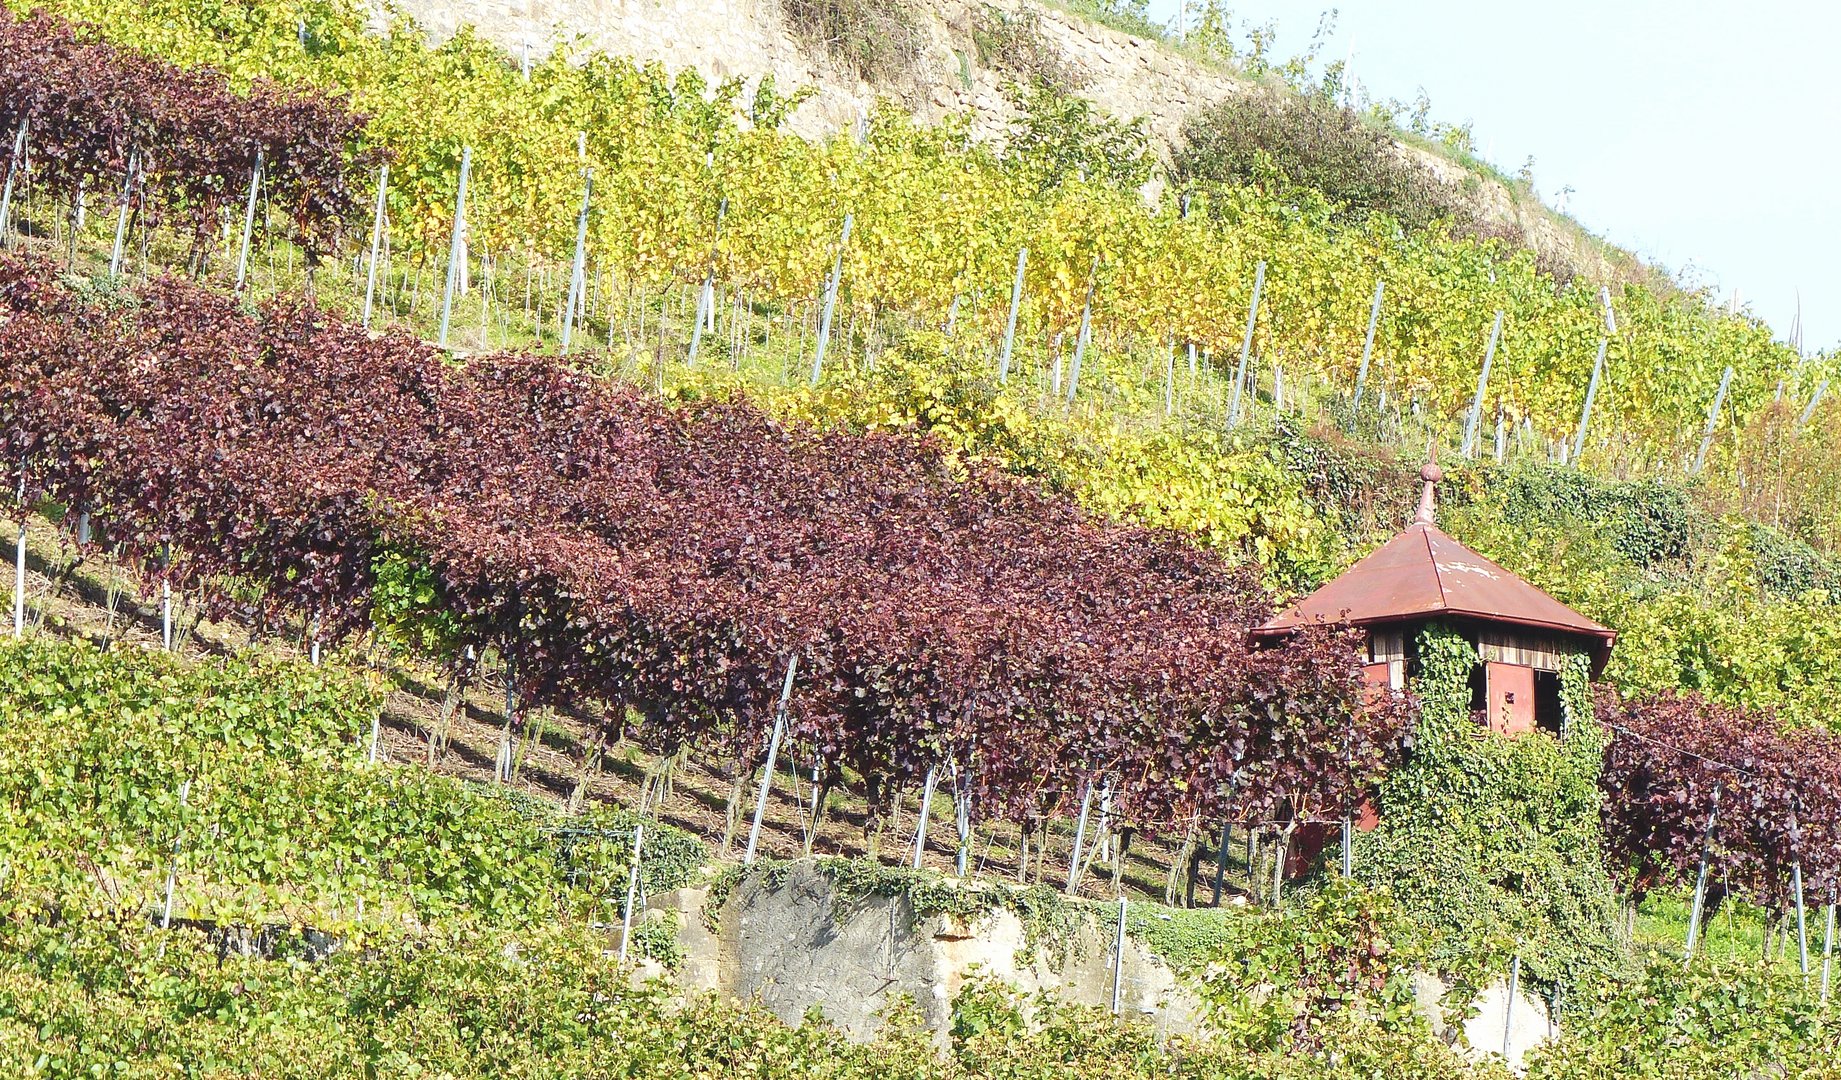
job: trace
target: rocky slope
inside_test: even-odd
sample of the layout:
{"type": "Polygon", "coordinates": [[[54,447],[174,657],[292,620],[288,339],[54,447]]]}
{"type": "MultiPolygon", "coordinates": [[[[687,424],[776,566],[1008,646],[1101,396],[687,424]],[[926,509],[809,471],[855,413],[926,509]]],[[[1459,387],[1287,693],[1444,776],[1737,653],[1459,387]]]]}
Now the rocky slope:
{"type": "MultiPolygon", "coordinates": [[[[937,0],[913,5],[915,57],[872,83],[821,47],[804,42],[787,15],[786,0],[394,0],[394,7],[418,20],[436,40],[469,24],[516,55],[539,56],[571,39],[587,48],[662,64],[670,70],[693,68],[714,79],[739,78],[751,85],[770,74],[782,92],[808,86],[815,92],[790,118],[791,130],[810,138],[853,127],[882,95],[902,100],[925,123],[966,112],[978,137],[1001,140],[1017,113],[1002,89],[1013,77],[979,54],[978,29],[1027,12],[1032,36],[1080,93],[1117,118],[1142,118],[1159,152],[1168,152],[1192,111],[1251,88],[1253,84],[1225,67],[1032,0],[937,0]]],[[[1484,220],[1523,238],[1546,260],[1600,282],[1647,275],[1632,257],[1602,244],[1569,222],[1495,178],[1402,143],[1400,153],[1420,159],[1446,181],[1467,191],[1484,220]]]]}

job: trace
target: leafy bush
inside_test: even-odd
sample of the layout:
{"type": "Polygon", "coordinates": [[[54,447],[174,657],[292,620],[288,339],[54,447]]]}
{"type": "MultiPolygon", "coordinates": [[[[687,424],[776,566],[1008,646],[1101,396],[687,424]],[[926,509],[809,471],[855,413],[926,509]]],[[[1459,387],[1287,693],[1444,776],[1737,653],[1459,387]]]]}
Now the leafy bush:
{"type": "Polygon", "coordinates": [[[779,0],[794,34],[867,82],[884,85],[896,84],[910,77],[921,55],[923,42],[916,12],[906,0],[779,0]]]}
{"type": "MultiPolygon", "coordinates": [[[[631,864],[631,849],[638,817],[624,806],[600,805],[553,827],[561,870],[573,888],[597,896],[622,902],[631,864]]],[[[685,887],[711,859],[706,845],[688,832],[649,818],[644,823],[639,883],[645,896],[685,887]]]]}
{"type": "Polygon", "coordinates": [[[1796,598],[1811,593],[1824,593],[1832,601],[1841,601],[1841,560],[1795,537],[1764,525],[1753,525],[1747,530],[1755,563],[1755,571],[1761,588],[1770,595],[1783,598],[1796,598]]]}
{"type": "Polygon", "coordinates": [[[1709,866],[1723,886],[1778,914],[1792,905],[1793,874],[1798,867],[1809,898],[1829,898],[1841,891],[1841,736],[1822,729],[1781,732],[1773,715],[1719,705],[1695,694],[1664,693],[1624,701],[1607,686],[1598,693],[1597,713],[1616,726],[1606,754],[1603,778],[1605,830],[1614,866],[1631,871],[1638,898],[1658,883],[1691,885],[1697,873],[1709,820],[1717,799],[1709,866]]]}
{"type": "Polygon", "coordinates": [[[1422,1024],[1377,1022],[1371,1015],[1352,1009],[1339,1012],[1334,1046],[1318,1049],[1250,1050],[1230,1040],[1160,1036],[1150,1025],[1119,1021],[1098,1008],[1058,1005],[1044,995],[1022,996],[992,979],[970,980],[954,1002],[952,1043],[954,1075],[1012,1080],[1074,1080],[1085,1077],[1136,1078],[1167,1077],[1176,1080],[1311,1080],[1348,1077],[1422,1077],[1438,1080],[1505,1077],[1496,1067],[1468,1068],[1454,1051],[1429,1036],[1422,1024]]]}
{"type": "Polygon", "coordinates": [[[763,1010],[702,998],[683,1003],[664,982],[636,986],[607,953],[605,937],[584,929],[561,927],[519,934],[469,929],[339,952],[315,965],[220,957],[203,935],[152,931],[141,920],[80,920],[57,927],[0,925],[0,1056],[15,1063],[14,1075],[67,1078],[107,1075],[254,1075],[301,1080],[413,1074],[464,1078],[648,1076],[675,1080],[719,1076],[819,1076],[900,1079],[951,1075],[916,1026],[899,1022],[876,1044],[859,1047],[823,1025],[789,1028],[763,1010]]]}
{"type": "Polygon", "coordinates": [[[981,63],[1025,85],[1039,84],[1063,93],[1078,89],[1082,81],[1081,73],[1067,62],[1041,29],[1040,10],[1026,4],[1009,13],[985,3],[974,13],[973,36],[981,63]]]}
{"type": "Polygon", "coordinates": [[[1575,991],[1566,1010],[1565,1037],[1533,1052],[1528,1061],[1528,1080],[1637,1076],[1674,1080],[1698,1080],[1703,1077],[1830,1076],[1841,1055],[1841,1030],[1831,1005],[1825,1009],[1794,967],[1765,967],[1752,962],[1699,961],[1684,973],[1679,955],[1650,955],[1638,979],[1595,980],[1575,991]]]}
{"type": "MultiPolygon", "coordinates": [[[[1279,911],[1243,913],[1222,923],[1227,939],[1203,974],[1202,993],[1213,1023],[1229,1047],[1246,1054],[1332,1058],[1348,1068],[1363,1054],[1363,1039],[1422,1046],[1423,1066],[1448,1074],[1458,1070],[1458,1062],[1434,1037],[1426,1017],[1417,1009],[1413,977],[1438,959],[1421,929],[1387,895],[1339,878],[1279,911]]],[[[1477,971],[1463,972],[1474,983],[1477,971]]]]}
{"type": "Polygon", "coordinates": [[[1484,490],[1482,498],[1503,521],[1524,528],[1576,528],[1591,531],[1607,539],[1617,553],[1639,569],[1652,569],[1685,562],[1711,531],[1707,517],[1695,509],[1685,488],[1653,479],[1629,481],[1605,480],[1571,469],[1536,461],[1480,470],[1479,477],[1484,490]]]}
{"type": "Polygon", "coordinates": [[[1148,153],[1148,139],[1141,119],[1126,121],[1110,117],[1085,98],[1067,93],[1053,83],[1039,79],[1023,87],[1011,86],[1011,94],[1022,115],[1013,123],[1005,157],[1045,188],[1081,179],[1125,190],[1134,190],[1150,180],[1154,158],[1148,153]]]}
{"type": "Polygon", "coordinates": [[[1308,188],[1320,192],[1338,206],[1337,216],[1355,221],[1380,212],[1412,231],[1442,220],[1467,224],[1471,216],[1459,193],[1401,154],[1390,136],[1368,125],[1358,115],[1322,100],[1283,93],[1255,91],[1231,97],[1195,113],[1184,122],[1182,144],[1175,152],[1173,170],[1183,187],[1247,185],[1308,188]]]}

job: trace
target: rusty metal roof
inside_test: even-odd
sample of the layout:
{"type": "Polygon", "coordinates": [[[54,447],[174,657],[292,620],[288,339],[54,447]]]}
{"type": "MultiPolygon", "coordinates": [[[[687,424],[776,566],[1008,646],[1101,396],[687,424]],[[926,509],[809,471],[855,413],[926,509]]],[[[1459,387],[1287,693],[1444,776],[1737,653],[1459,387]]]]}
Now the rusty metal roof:
{"type": "Polygon", "coordinates": [[[1614,631],[1576,612],[1509,571],[1464,546],[1427,521],[1422,520],[1397,535],[1341,575],[1253,630],[1256,635],[1274,636],[1307,624],[1324,623],[1366,626],[1443,616],[1454,616],[1505,623],[1585,638],[1594,658],[1594,667],[1601,669],[1617,636],[1614,631]]]}

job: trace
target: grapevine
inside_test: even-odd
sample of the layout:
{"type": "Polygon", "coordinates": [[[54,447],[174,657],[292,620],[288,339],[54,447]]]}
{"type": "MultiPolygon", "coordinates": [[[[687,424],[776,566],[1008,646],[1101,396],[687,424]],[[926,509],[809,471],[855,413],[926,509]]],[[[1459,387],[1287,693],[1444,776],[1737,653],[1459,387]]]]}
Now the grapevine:
{"type": "Polygon", "coordinates": [[[1096,520],[1025,482],[976,467],[959,476],[937,446],[908,436],[825,433],[776,423],[737,401],[678,408],[539,356],[497,355],[454,368],[432,347],[396,334],[374,338],[307,305],[277,305],[250,316],[229,299],[168,279],[145,286],[127,316],[92,306],[18,263],[0,269],[3,453],[28,497],[86,509],[97,535],[153,576],[231,604],[225,582],[259,583],[261,603],[309,622],[329,641],[366,627],[380,554],[408,553],[426,572],[459,646],[506,656],[526,706],[591,701],[644,717],[637,736],[663,751],[689,744],[758,756],[786,665],[800,658],[790,734],[834,768],[848,767],[890,793],[942,762],[966,768],[979,814],[1029,820],[1065,812],[1078,786],[1104,777],[1120,814],[1154,828],[1187,819],[1322,815],[1364,796],[1401,751],[1410,711],[1404,698],[1366,694],[1353,642],[1328,630],[1255,651],[1246,632],[1272,605],[1252,574],[1173,536],[1096,520]]]}
{"type": "Polygon", "coordinates": [[[210,70],[185,70],[130,49],[88,39],[77,26],[41,12],[16,20],[0,10],[0,128],[8,133],[0,152],[0,169],[12,167],[15,132],[25,132],[23,164],[32,182],[69,200],[80,192],[125,193],[137,209],[158,210],[186,225],[196,244],[232,207],[241,207],[259,158],[269,200],[293,226],[295,236],[313,252],[327,248],[357,211],[351,176],[375,156],[359,149],[365,120],[334,98],[261,84],[245,95],[232,92],[222,76],[210,70]]]}
{"type": "Polygon", "coordinates": [[[1449,421],[1466,410],[1494,312],[1506,317],[1483,412],[1538,440],[1556,440],[1576,430],[1599,339],[1609,340],[1587,453],[1611,465],[1675,472],[1691,459],[1725,365],[1735,369],[1727,406],[1741,424],[1785,393],[1806,402],[1828,363],[1804,364],[1757,319],[1714,309],[1700,296],[1630,284],[1610,290],[1619,329],[1609,333],[1596,282],[1557,283],[1528,252],[1431,228],[1405,232],[1382,220],[1350,226],[1330,202],[1236,187],[1194,191],[1186,215],[1174,195],[1148,207],[1136,192],[1094,178],[1041,186],[1039,162],[976,144],[958,121],[923,129],[892,105],[875,111],[863,135],[810,143],[775,127],[795,105],[768,86],[744,87],[561,46],[523,72],[513,58],[467,31],[431,50],[410,24],[372,34],[367,13],[346,0],[313,0],[272,12],[220,13],[192,0],[54,0],[53,9],[91,22],[90,32],[224,72],[235,85],[259,88],[265,78],[346,97],[367,116],[362,142],[394,155],[387,209],[397,251],[426,264],[446,252],[463,146],[473,150],[466,256],[475,262],[515,253],[566,278],[585,168],[596,177],[586,254],[601,293],[657,299],[672,287],[700,284],[714,243],[716,282],[785,313],[808,308],[830,269],[843,216],[853,213],[856,231],[844,251],[840,322],[940,327],[957,300],[963,337],[987,343],[1001,335],[1017,249],[1030,248],[1018,339],[1024,364],[1045,368],[1056,335],[1071,341],[1095,266],[1093,325],[1106,354],[1141,354],[1168,341],[1198,344],[1218,387],[1239,349],[1256,262],[1269,263],[1248,369],[1267,387],[1281,366],[1294,385],[1309,377],[1345,389],[1353,384],[1376,278],[1387,281],[1369,385],[1395,408],[1449,421]]]}
{"type": "Polygon", "coordinates": [[[1799,866],[1810,904],[1834,900],[1841,876],[1841,737],[1818,728],[1783,732],[1769,714],[1716,703],[1691,692],[1666,692],[1624,701],[1609,688],[1600,688],[1595,710],[1612,730],[1602,777],[1605,833],[1611,859],[1635,874],[1639,893],[1662,883],[1693,886],[1705,844],[1714,880],[1772,910],[1782,911],[1792,903],[1793,870],[1799,866]]]}

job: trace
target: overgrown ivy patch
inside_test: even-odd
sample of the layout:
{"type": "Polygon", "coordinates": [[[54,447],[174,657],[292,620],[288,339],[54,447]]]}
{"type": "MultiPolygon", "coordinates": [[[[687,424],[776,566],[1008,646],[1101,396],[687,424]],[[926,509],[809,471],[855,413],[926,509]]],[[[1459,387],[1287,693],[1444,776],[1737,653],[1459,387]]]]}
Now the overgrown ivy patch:
{"type": "MultiPolygon", "coordinates": [[[[1050,948],[1064,955],[1082,916],[1096,905],[1068,897],[1045,885],[1016,887],[994,882],[962,881],[930,871],[886,866],[872,860],[828,857],[811,860],[811,864],[833,884],[833,919],[844,921],[872,899],[905,899],[916,919],[943,916],[970,923],[997,912],[1010,912],[1022,922],[1027,949],[1050,948]]],[[[752,877],[764,891],[783,887],[797,862],[785,860],[762,860],[750,867],[728,866],[711,879],[703,910],[704,925],[712,932],[720,932],[722,912],[738,886],[752,877]]]]}
{"type": "Polygon", "coordinates": [[[1567,719],[1564,738],[1534,732],[1517,738],[1502,738],[1474,725],[1469,716],[1469,672],[1477,660],[1475,648],[1449,628],[1433,625],[1416,641],[1421,671],[1414,688],[1422,703],[1421,728],[1412,757],[1383,784],[1378,829],[1357,839],[1356,876],[1374,888],[1383,888],[1440,942],[1430,958],[1442,970],[1481,956],[1505,965],[1512,955],[1522,957],[1523,978],[1532,984],[1573,983],[1581,977],[1620,969],[1624,958],[1614,933],[1619,901],[1604,864],[1598,781],[1604,738],[1592,715],[1585,658],[1575,658],[1562,674],[1562,699],[1567,719]]]}

